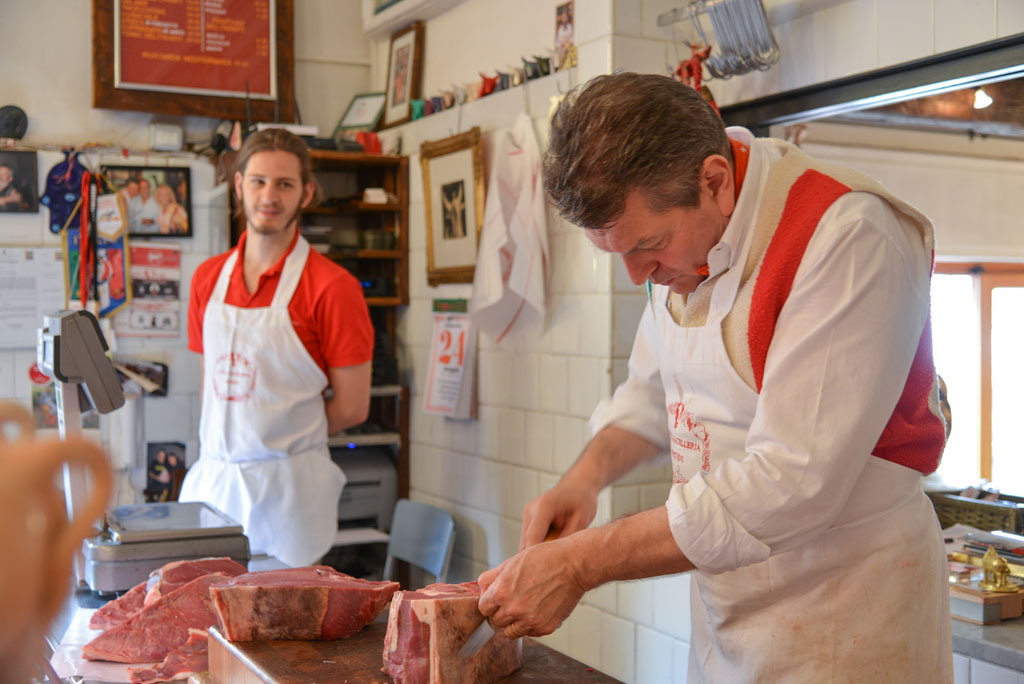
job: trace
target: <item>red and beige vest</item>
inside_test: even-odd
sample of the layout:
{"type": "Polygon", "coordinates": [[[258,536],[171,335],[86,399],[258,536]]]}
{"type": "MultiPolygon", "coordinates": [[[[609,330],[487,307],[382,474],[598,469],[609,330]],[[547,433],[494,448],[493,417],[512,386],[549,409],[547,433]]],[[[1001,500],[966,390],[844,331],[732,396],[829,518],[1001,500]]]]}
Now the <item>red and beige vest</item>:
{"type": "MultiPolygon", "coordinates": [[[[925,251],[934,258],[934,238],[930,221],[916,209],[892,195],[876,181],[861,172],[816,161],[795,147],[775,140],[785,153],[770,169],[753,229],[752,241],[732,311],[722,321],[723,339],[731,362],[737,373],[750,387],[760,392],[766,359],[779,313],[785,304],[808,243],[823,215],[835,201],[850,191],[868,192],[880,197],[912,221],[919,230],[925,251]]],[[[930,316],[926,322],[900,399],[872,452],[875,456],[929,474],[937,468],[946,435],[938,401],[938,389],[931,348],[930,316]]],[[[684,307],[673,307],[678,324],[685,326],[704,325],[713,288],[704,286],[689,296],[684,307]]]]}

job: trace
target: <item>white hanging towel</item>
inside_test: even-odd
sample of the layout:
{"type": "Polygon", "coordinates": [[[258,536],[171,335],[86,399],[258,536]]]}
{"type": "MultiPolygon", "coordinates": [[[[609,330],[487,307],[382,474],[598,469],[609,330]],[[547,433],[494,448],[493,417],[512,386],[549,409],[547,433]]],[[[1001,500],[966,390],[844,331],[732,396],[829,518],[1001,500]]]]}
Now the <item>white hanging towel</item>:
{"type": "Polygon", "coordinates": [[[499,135],[493,150],[490,181],[486,197],[484,219],[469,310],[473,324],[499,342],[527,342],[537,338],[543,332],[549,275],[549,257],[544,194],[541,173],[541,156],[531,120],[527,113],[521,113],[511,128],[499,135]]]}

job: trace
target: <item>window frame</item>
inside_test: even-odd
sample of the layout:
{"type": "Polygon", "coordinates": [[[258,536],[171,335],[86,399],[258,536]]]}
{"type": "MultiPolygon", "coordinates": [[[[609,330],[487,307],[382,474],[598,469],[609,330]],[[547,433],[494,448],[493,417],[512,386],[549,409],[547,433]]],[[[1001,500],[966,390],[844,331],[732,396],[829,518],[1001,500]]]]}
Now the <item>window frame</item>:
{"type": "Polygon", "coordinates": [[[942,275],[971,275],[973,280],[975,299],[979,315],[980,375],[981,381],[980,394],[979,459],[979,476],[991,482],[992,473],[992,291],[1000,287],[1024,287],[1024,263],[974,261],[970,262],[946,262],[935,262],[934,273],[942,275]]]}

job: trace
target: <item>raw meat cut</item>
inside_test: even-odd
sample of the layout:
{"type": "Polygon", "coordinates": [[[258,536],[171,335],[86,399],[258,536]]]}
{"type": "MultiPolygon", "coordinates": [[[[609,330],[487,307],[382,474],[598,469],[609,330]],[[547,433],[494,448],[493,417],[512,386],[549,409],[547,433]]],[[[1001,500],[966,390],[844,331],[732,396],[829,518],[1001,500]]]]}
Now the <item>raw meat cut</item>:
{"type": "Polygon", "coordinates": [[[500,629],[473,657],[464,658],[459,655],[460,649],[484,618],[477,607],[481,591],[476,581],[462,584],[433,584],[417,591],[400,591],[392,599],[384,646],[382,671],[390,675],[396,684],[460,684],[464,682],[483,684],[501,679],[522,666],[522,640],[509,640],[500,629]]]}
{"type": "Polygon", "coordinates": [[[376,618],[400,586],[397,582],[379,582],[355,578],[326,566],[312,566],[243,574],[210,589],[226,637],[233,641],[294,639],[309,640],[331,640],[350,637],[376,618]]]}
{"type": "Polygon", "coordinates": [[[205,575],[194,580],[133,615],[128,620],[98,636],[82,648],[83,657],[90,660],[105,660],[128,663],[147,663],[160,662],[172,651],[188,642],[190,628],[204,630],[218,622],[210,594],[210,586],[231,579],[228,575],[218,573],[205,575]]]}
{"type": "Polygon", "coordinates": [[[142,582],[118,598],[110,601],[99,608],[90,619],[89,625],[90,629],[99,630],[108,630],[120,624],[143,608],[147,582],[142,582]]]}
{"type": "Polygon", "coordinates": [[[132,684],[153,684],[157,682],[183,680],[194,674],[205,672],[209,669],[208,642],[208,633],[204,630],[190,629],[188,641],[180,647],[169,653],[161,663],[129,668],[129,673],[132,684]]]}
{"type": "Polygon", "coordinates": [[[144,606],[152,605],[161,597],[170,593],[196,578],[210,573],[221,573],[233,577],[248,572],[244,566],[227,557],[211,557],[201,559],[177,561],[166,564],[159,569],[152,572],[147,582],[147,590],[144,602],[144,606]]]}

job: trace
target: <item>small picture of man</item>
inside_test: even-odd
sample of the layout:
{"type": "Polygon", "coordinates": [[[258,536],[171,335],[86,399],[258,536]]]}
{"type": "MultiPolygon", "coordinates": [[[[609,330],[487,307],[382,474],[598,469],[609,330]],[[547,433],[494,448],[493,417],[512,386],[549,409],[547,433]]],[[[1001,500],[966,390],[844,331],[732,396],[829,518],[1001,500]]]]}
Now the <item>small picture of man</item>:
{"type": "Polygon", "coordinates": [[[177,501],[180,488],[186,469],[184,459],[185,445],[181,443],[147,443],[147,483],[144,492],[146,502],[160,502],[177,501]]]}
{"type": "Polygon", "coordinates": [[[0,152],[0,212],[34,213],[38,211],[38,196],[36,184],[36,152],[18,151],[0,152]]]}
{"type": "Polygon", "coordinates": [[[465,200],[464,181],[461,180],[442,185],[441,190],[443,221],[443,230],[442,235],[443,239],[458,239],[466,236],[466,221],[465,217],[466,209],[465,200]]]}

